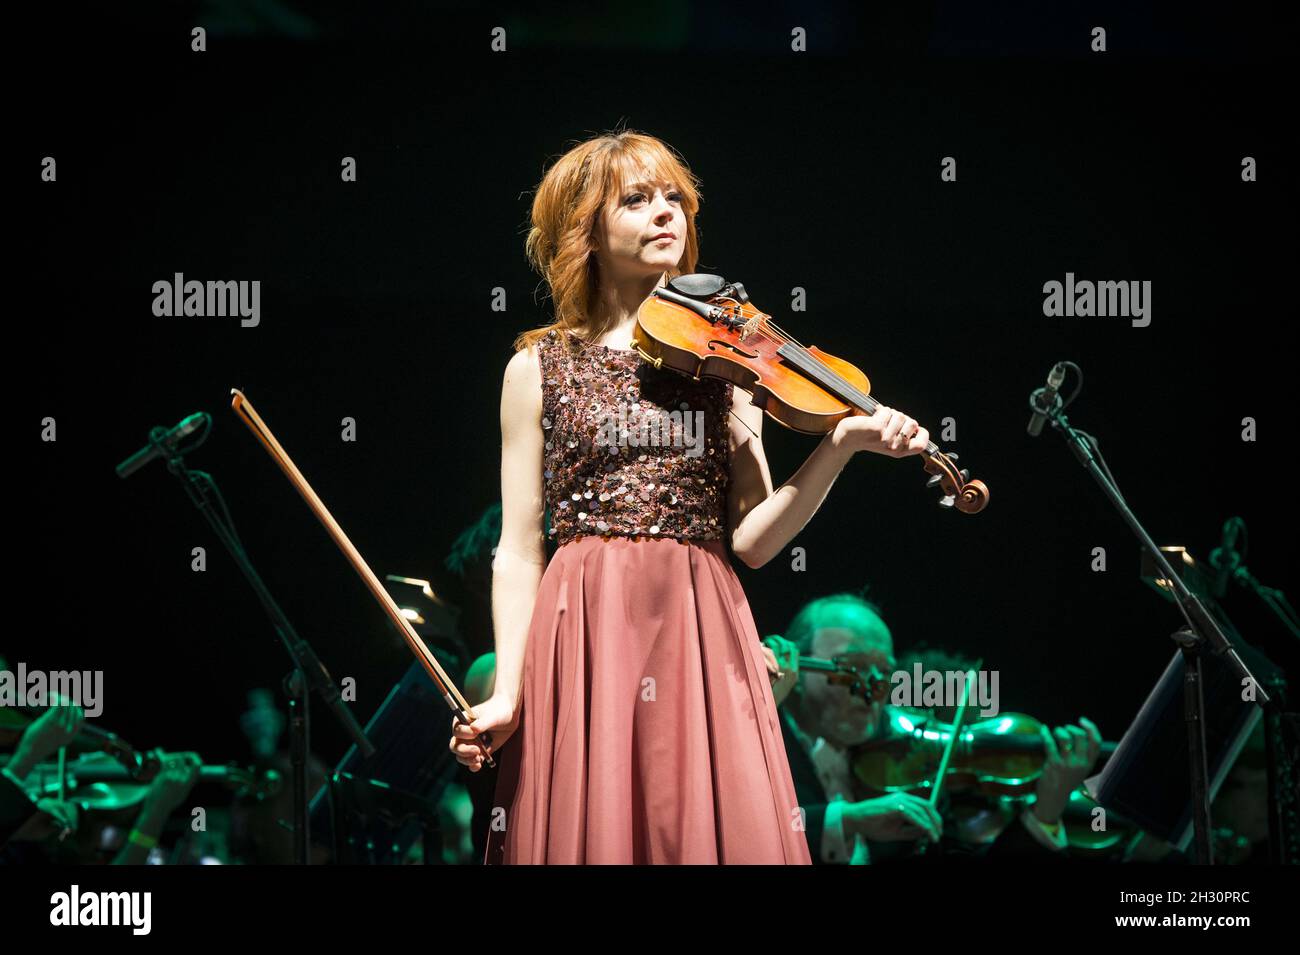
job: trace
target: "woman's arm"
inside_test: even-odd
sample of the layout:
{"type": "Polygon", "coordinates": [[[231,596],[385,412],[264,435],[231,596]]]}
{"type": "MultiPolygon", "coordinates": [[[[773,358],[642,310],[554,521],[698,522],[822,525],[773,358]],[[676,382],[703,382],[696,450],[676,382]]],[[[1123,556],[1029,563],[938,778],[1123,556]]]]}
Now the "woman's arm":
{"type": "Polygon", "coordinates": [[[506,367],[501,402],[502,459],[501,464],[502,528],[493,563],[492,602],[496,666],[494,696],[505,698],[516,710],[520,699],[526,643],[535,599],[544,569],[542,452],[543,448],[541,373],[536,351],[530,348],[516,353],[506,367]]]}
{"type": "Polygon", "coordinates": [[[733,415],[730,421],[732,453],[728,503],[732,550],[741,561],[753,568],[761,567],[783,550],[819,509],[836,477],[853,454],[864,449],[896,458],[918,453],[928,445],[929,432],[903,413],[880,405],[872,416],[851,416],[842,420],[819,444],[792,477],[774,492],[762,442],[763,412],[751,404],[749,394],[736,387],[733,392],[733,415]],[[916,430],[913,439],[904,437],[916,430]]]}

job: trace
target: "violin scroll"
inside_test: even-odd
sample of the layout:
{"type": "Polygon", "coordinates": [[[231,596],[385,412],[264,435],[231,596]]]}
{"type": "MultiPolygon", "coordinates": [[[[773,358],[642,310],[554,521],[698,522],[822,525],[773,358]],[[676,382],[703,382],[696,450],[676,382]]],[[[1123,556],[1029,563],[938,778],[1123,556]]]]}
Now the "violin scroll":
{"type": "Polygon", "coordinates": [[[940,450],[925,454],[923,461],[925,471],[933,475],[927,483],[929,487],[938,487],[943,495],[939,502],[941,507],[953,507],[960,512],[969,514],[980,513],[988,503],[989,489],[980,479],[971,479],[969,469],[958,469],[954,462],[959,456],[955,453],[946,453],[940,450]]]}

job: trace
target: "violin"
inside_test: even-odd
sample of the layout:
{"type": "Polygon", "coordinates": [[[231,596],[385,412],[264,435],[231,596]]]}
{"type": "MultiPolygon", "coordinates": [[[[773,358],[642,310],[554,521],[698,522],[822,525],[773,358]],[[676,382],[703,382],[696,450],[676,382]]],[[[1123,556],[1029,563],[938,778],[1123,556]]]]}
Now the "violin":
{"type": "MultiPolygon", "coordinates": [[[[936,786],[936,774],[946,750],[951,754],[942,780],[963,804],[951,814],[964,842],[992,842],[1015,815],[1010,803],[999,800],[1000,810],[991,814],[962,796],[1007,797],[1020,802],[1033,792],[1047,756],[1041,733],[1044,723],[1023,713],[1007,713],[963,726],[954,741],[952,725],[939,722],[923,711],[890,707],[886,732],[879,738],[856,747],[851,758],[853,775],[869,789],[884,793],[905,791],[924,796],[936,786]]],[[[1103,855],[1124,849],[1139,830],[1133,822],[1109,810],[1105,829],[1093,829],[1095,801],[1082,789],[1074,791],[1061,817],[1070,849],[1086,854],[1103,855]]],[[[1114,752],[1115,742],[1103,742],[1101,754],[1114,752]]]]}
{"type": "Polygon", "coordinates": [[[839,657],[828,659],[805,656],[799,656],[798,661],[799,671],[821,672],[826,675],[827,681],[832,684],[846,686],[851,694],[860,696],[867,703],[883,703],[888,699],[890,688],[890,680],[874,665],[864,669],[854,665],[839,657]]]}
{"type": "MultiPolygon", "coordinates": [[[[72,864],[102,857],[111,833],[120,843],[122,829],[140,812],[164,763],[159,751],[141,752],[113,732],[83,723],[67,746],[60,748],[57,760],[40,763],[30,769],[23,781],[25,793],[34,803],[49,797],[79,806],[80,815],[75,837],[49,847],[57,861],[72,864]]],[[[261,804],[281,790],[281,775],[273,769],[259,770],[232,763],[221,765],[199,765],[196,786],[211,784],[222,787],[238,801],[261,804]]],[[[0,739],[14,744],[43,710],[35,707],[0,707],[0,739]]]]}
{"type": "MultiPolygon", "coordinates": [[[[1021,795],[1032,792],[1047,757],[1041,735],[1041,721],[1021,713],[1003,713],[993,718],[963,725],[946,770],[946,783],[952,790],[974,790],[991,795],[1021,795]]],[[[923,711],[892,707],[887,712],[888,725],[880,737],[857,747],[853,760],[854,775],[867,787],[884,793],[928,789],[932,784],[943,753],[952,739],[952,726],[936,721],[923,711]]]]}
{"type": "MultiPolygon", "coordinates": [[[[132,771],[108,754],[88,753],[77,759],[38,765],[24,783],[29,799],[58,798],[79,808],[75,833],[48,843],[46,850],[57,864],[101,864],[109,862],[125,843],[127,831],[143,810],[162,764],[157,752],[145,754],[138,770],[132,771]]],[[[207,785],[225,792],[238,803],[260,806],[279,791],[283,780],[276,770],[248,768],[232,763],[225,765],[200,765],[195,789],[207,785]]],[[[174,848],[167,851],[174,857],[194,839],[203,840],[206,836],[189,831],[188,820],[171,820],[167,831],[180,834],[174,848]]],[[[208,800],[206,796],[198,796],[200,805],[208,800]]]]}
{"type": "MultiPolygon", "coordinates": [[[[58,763],[40,764],[34,769],[27,784],[28,796],[35,800],[57,795],[61,786],[66,788],[69,800],[78,804],[86,811],[113,811],[139,808],[163,764],[156,753],[144,754],[139,768],[131,770],[115,758],[107,758],[102,754],[89,754],[65,763],[61,780],[58,763]]],[[[230,763],[223,765],[202,764],[199,768],[198,784],[216,783],[231,791],[236,799],[262,802],[279,791],[283,780],[275,770],[257,770],[230,763]]]]}
{"type": "MultiPolygon", "coordinates": [[[[676,277],[654,291],[640,307],[631,347],[656,369],[663,367],[698,378],[711,377],[727,381],[752,394],[752,403],[781,425],[802,433],[827,434],[847,415],[871,416],[880,405],[871,395],[869,378],[853,364],[813,347],[805,347],[776,326],[769,315],[752,306],[743,285],[712,274],[690,274],[676,277]]],[[[924,468],[932,476],[927,486],[939,486],[941,505],[972,514],[983,510],[989,499],[988,486],[954,464],[958,457],[929,442],[922,456],[924,468]]]]}
{"type": "MultiPolygon", "coordinates": [[[[143,753],[115,733],[83,722],[72,741],[63,749],[64,759],[38,764],[30,772],[26,786],[29,798],[36,800],[49,797],[70,798],[87,810],[113,810],[139,806],[162,767],[162,761],[157,751],[143,753]]],[[[199,782],[216,782],[233,791],[237,798],[260,802],[279,791],[281,781],[275,770],[256,771],[231,763],[223,765],[203,765],[199,767],[199,782]]],[[[37,707],[0,707],[0,738],[7,745],[16,743],[26,729],[44,711],[37,707]]]]}
{"type": "MultiPolygon", "coordinates": [[[[137,772],[147,758],[115,733],[87,723],[83,723],[72,740],[64,749],[68,754],[101,753],[109,755],[129,772],[137,772]]],[[[44,713],[46,708],[31,706],[0,707],[0,747],[9,748],[16,746],[29,726],[44,713]]]]}

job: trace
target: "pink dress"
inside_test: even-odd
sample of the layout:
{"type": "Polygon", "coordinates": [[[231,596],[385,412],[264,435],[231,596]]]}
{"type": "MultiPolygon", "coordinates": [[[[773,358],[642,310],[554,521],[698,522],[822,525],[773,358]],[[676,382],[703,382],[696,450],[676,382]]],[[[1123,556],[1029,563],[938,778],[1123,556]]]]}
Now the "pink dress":
{"type": "Polygon", "coordinates": [[[540,583],[527,644],[519,728],[498,754],[499,774],[485,863],[810,864],[809,851],[756,626],[724,545],[731,385],[652,369],[631,352],[579,344],[571,354],[554,331],[538,344],[543,383],[544,478],[551,537],[559,545],[540,583]]]}

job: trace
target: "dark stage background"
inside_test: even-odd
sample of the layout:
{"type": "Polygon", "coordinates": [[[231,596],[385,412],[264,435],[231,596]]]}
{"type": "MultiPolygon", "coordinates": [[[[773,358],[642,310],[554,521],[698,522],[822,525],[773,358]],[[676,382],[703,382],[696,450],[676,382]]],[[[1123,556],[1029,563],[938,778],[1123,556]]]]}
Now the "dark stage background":
{"type": "MultiPolygon", "coordinates": [[[[679,149],[703,181],[700,268],[745,282],[755,302],[803,340],[859,363],[880,397],[938,431],[945,415],[958,421],[952,449],[993,491],[989,510],[975,518],[937,509],[918,463],[860,455],[794,545],[807,548],[807,571],[793,572],[788,555],[755,572],[739,567],[761,633],[781,632],[806,599],[870,585],[901,650],[921,640],[949,644],[1001,671],[1002,706],[1058,723],[1086,714],[1117,740],[1171,654],[1177,611],[1138,579],[1138,545],[1055,433],[1026,437],[1027,397],[1058,358],[1079,362],[1087,378],[1071,420],[1097,435],[1121,487],[1158,542],[1185,544],[1204,561],[1230,514],[1247,520],[1250,568],[1267,583],[1293,588],[1295,519],[1287,468],[1294,425],[1294,184],[1281,143],[1287,125],[1279,18],[1267,4],[1202,15],[1180,5],[1053,5],[1051,23],[1031,5],[916,4],[890,13],[801,4],[768,12],[664,3],[599,15],[584,6],[460,8],[397,5],[383,14],[331,4],[246,31],[207,8],[144,4],[113,19],[61,24],[52,12],[12,39],[41,57],[16,108],[23,207],[14,281],[27,293],[10,322],[10,365],[34,382],[12,392],[13,613],[0,652],[33,668],[105,670],[104,724],[142,746],[197,750],[212,761],[246,757],[237,722],[248,688],[277,685],[287,663],[255,599],[175,480],[158,463],[122,482],[112,467],[144,443],[149,428],[206,409],[216,418],[212,436],[188,461],[216,477],[251,556],[291,618],[338,678],[356,677],[363,722],[410,663],[407,651],[348,564],[271,461],[228,409],[229,388],[245,390],[376,572],[429,577],[453,600],[464,600],[441,563],[452,541],[498,494],[500,380],[515,334],[545,321],[548,306],[522,252],[531,192],[546,164],[574,141],[620,124],[657,135],[679,149]],[[246,330],[234,319],[154,318],[151,284],[179,272],[192,279],[262,281],[262,324],[246,330]],[[1151,280],[1153,321],[1043,317],[1043,284],[1069,272],[1084,280],[1151,280]],[[189,53],[188,27],[215,15],[207,54],[189,53]],[[815,53],[788,53],[789,25],[808,25],[815,53]],[[507,26],[511,52],[488,52],[491,26],[507,26]],[[1107,26],[1109,53],[1088,52],[1091,26],[1107,26]],[[39,160],[57,158],[58,182],[38,182],[39,160]],[[341,157],[357,158],[359,182],[339,181],[341,157]],[[957,158],[958,182],[940,181],[941,157],[957,158]],[[1242,156],[1258,160],[1259,182],[1241,182],[1242,156]],[[807,313],[788,312],[793,287],[807,289],[807,313]],[[58,442],[38,441],[43,417],[57,419],[58,442]],[[193,546],[208,548],[207,572],[189,570],[193,546]],[[342,417],[357,419],[358,441],[340,441],[342,417]],[[1108,571],[1091,571],[1092,548],[1107,548],[1108,571]],[[1258,441],[1240,440],[1244,416],[1258,420],[1258,441]],[[491,310],[492,288],[506,289],[508,311],[491,310]]],[[[785,480],[817,441],[768,425],[764,435],[775,481],[785,480]]],[[[1238,592],[1227,605],[1241,630],[1261,647],[1280,645],[1282,632],[1238,592]]],[[[333,764],[344,738],[318,706],[313,749],[333,764]]]]}

